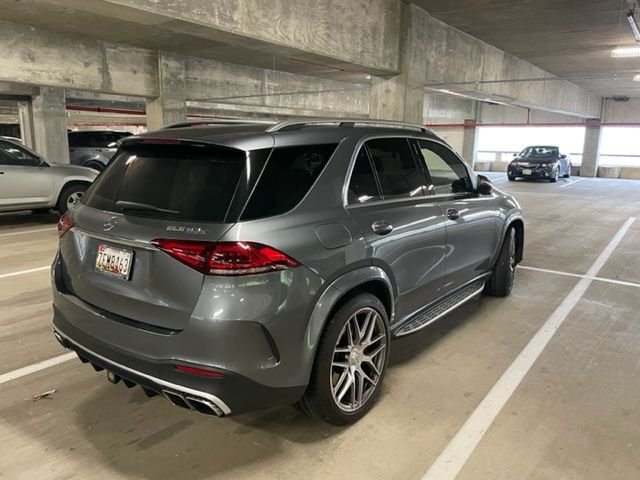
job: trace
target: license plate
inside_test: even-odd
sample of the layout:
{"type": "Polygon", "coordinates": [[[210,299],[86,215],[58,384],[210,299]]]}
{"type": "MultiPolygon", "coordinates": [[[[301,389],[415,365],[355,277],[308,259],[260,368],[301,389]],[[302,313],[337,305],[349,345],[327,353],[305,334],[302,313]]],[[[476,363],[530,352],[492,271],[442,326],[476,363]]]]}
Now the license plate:
{"type": "Polygon", "coordinates": [[[115,276],[121,279],[127,280],[129,277],[133,255],[132,251],[100,244],[98,248],[95,267],[96,271],[101,272],[115,276]]]}
{"type": "Polygon", "coordinates": [[[523,175],[530,175],[532,174],[532,170],[530,169],[524,169],[523,171],[523,175]]]}

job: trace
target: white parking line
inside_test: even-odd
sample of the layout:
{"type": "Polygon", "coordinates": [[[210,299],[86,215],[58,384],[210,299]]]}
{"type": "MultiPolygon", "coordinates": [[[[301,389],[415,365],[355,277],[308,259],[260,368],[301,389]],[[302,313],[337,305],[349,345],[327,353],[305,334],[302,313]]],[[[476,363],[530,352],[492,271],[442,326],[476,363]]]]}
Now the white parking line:
{"type": "Polygon", "coordinates": [[[40,362],[0,375],[0,385],[15,379],[52,367],[71,360],[76,357],[76,353],[70,352],[40,362]]]}
{"type": "Polygon", "coordinates": [[[564,188],[569,187],[576,184],[577,183],[582,181],[586,179],[584,178],[580,178],[575,180],[564,184],[560,186],[560,188],[564,188]]]}
{"type": "Polygon", "coordinates": [[[45,266],[43,267],[39,267],[31,269],[14,272],[2,274],[0,274],[0,279],[8,278],[26,274],[43,271],[47,270],[51,268],[50,266],[45,266]]]}
{"type": "Polygon", "coordinates": [[[597,274],[622,240],[624,236],[636,219],[632,216],[623,225],[590,268],[584,278],[580,280],[520,353],[484,398],[422,478],[422,480],[454,480],[511,396],[572,310],[583,296],[597,274]]]}
{"type": "Polygon", "coordinates": [[[28,234],[36,233],[46,231],[55,231],[56,227],[46,227],[48,228],[43,228],[27,230],[19,231],[12,232],[0,233],[0,237],[15,236],[17,235],[28,234]]]}
{"type": "Polygon", "coordinates": [[[588,277],[587,275],[583,275],[566,272],[533,267],[520,265],[518,268],[521,269],[553,274],[557,275],[573,277],[578,278],[589,278],[596,281],[638,288],[640,288],[640,283],[629,282],[601,277],[596,276],[592,277],[588,277]]]}

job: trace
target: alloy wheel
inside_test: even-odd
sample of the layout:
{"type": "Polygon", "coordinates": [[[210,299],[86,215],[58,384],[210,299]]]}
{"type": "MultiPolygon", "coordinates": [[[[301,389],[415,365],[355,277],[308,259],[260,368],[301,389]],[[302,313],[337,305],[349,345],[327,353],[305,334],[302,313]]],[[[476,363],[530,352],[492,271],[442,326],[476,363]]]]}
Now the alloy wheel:
{"type": "Polygon", "coordinates": [[[67,201],[67,209],[71,209],[73,207],[79,202],[83,195],[83,192],[73,192],[72,194],[68,196],[67,201]]]}
{"type": "Polygon", "coordinates": [[[380,381],[386,363],[387,347],[386,327],[380,314],[372,308],[366,307],[357,311],[347,320],[337,340],[333,353],[330,376],[331,388],[334,401],[341,410],[351,413],[355,412],[364,406],[375,391],[380,381]]]}

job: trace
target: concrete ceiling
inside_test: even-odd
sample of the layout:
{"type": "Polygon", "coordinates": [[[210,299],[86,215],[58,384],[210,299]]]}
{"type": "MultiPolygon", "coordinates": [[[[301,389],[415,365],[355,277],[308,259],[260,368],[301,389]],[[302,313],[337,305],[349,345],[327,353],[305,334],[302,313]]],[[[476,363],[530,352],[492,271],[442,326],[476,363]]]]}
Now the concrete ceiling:
{"type": "Polygon", "coordinates": [[[640,46],[636,43],[626,18],[627,0],[412,0],[417,4],[442,21],[541,68],[605,96],[623,95],[640,98],[640,82],[633,82],[632,74],[640,74],[640,58],[620,59],[611,58],[611,50],[617,47],[640,46]]]}
{"type": "Polygon", "coordinates": [[[155,50],[167,51],[189,56],[208,58],[230,63],[239,64],[360,83],[365,82],[369,74],[380,74],[389,72],[366,71],[361,67],[348,63],[282,47],[276,47],[194,24],[169,18],[157,21],[148,14],[142,13],[135,15],[128,11],[112,8],[98,9],[99,2],[84,0],[0,0],[0,20],[27,25],[63,33],[83,35],[108,42],[119,43],[155,50]]]}

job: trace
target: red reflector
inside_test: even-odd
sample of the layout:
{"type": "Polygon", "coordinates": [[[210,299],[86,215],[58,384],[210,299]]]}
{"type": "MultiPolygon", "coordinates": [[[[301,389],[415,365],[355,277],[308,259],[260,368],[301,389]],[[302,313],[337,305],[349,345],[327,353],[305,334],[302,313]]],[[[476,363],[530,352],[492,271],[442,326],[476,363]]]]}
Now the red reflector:
{"type": "Polygon", "coordinates": [[[65,214],[61,216],[58,222],[57,226],[58,236],[60,237],[75,225],[68,213],[65,213],[65,214]]]}
{"type": "Polygon", "coordinates": [[[183,365],[176,365],[176,369],[181,372],[184,373],[200,376],[214,378],[223,378],[224,374],[215,371],[209,370],[183,365]]]}
{"type": "Polygon", "coordinates": [[[261,244],[245,242],[227,242],[213,243],[194,241],[186,241],[166,239],[158,239],[151,242],[158,248],[185,264],[204,274],[213,275],[245,275],[270,272],[300,266],[298,262],[280,251],[261,244]]]}

